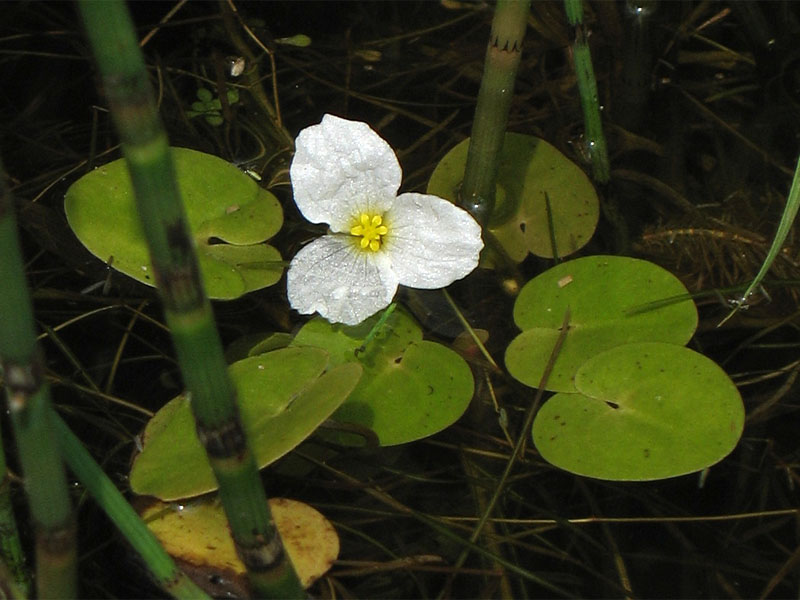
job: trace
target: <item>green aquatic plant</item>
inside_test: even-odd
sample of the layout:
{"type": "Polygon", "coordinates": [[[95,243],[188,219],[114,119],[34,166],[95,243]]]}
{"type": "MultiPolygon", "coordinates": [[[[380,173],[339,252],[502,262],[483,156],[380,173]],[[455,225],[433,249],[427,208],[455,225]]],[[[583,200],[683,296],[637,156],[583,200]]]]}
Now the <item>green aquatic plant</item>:
{"type": "MultiPolygon", "coordinates": [[[[375,333],[374,338],[368,339],[379,317],[374,317],[357,326],[334,325],[319,317],[311,320],[300,329],[292,342],[294,346],[323,348],[330,354],[332,364],[359,364],[364,372],[362,379],[332,417],[338,422],[358,425],[374,433],[378,444],[384,446],[408,443],[437,433],[454,423],[466,410],[474,392],[473,376],[468,365],[456,352],[442,344],[423,339],[423,329],[402,309],[393,312],[375,333]]],[[[342,434],[339,439],[341,443],[359,443],[353,437],[342,434]]]]}
{"type": "Polygon", "coordinates": [[[499,0],[495,8],[472,129],[462,184],[459,191],[459,204],[471,212],[483,224],[490,220],[495,208],[495,185],[499,160],[511,105],[514,89],[530,7],[530,0],[499,0]]]}
{"type": "MultiPolygon", "coordinates": [[[[72,598],[77,596],[77,548],[76,525],[62,458],[56,440],[49,385],[46,379],[44,358],[37,345],[32,307],[23,265],[15,212],[4,168],[0,162],[0,278],[4,283],[0,297],[0,359],[8,411],[12,422],[18,454],[26,484],[26,490],[35,539],[36,583],[37,595],[44,598],[72,598]]],[[[7,522],[2,533],[5,556],[15,559],[7,565],[16,574],[16,584],[25,586],[25,578],[20,571],[19,544],[15,527],[7,522]]],[[[4,493],[8,493],[6,468],[2,472],[4,493]]],[[[7,509],[3,516],[10,516],[7,509]]]]}
{"type": "Polygon", "coordinates": [[[238,554],[246,567],[254,592],[265,596],[302,597],[302,589],[289,559],[282,549],[280,536],[272,521],[254,457],[239,416],[234,385],[228,374],[209,301],[204,290],[166,136],[159,119],[142,56],[127,9],[121,1],[108,3],[87,0],[78,5],[104,83],[112,114],[128,164],[138,212],[150,252],[154,278],[161,296],[187,389],[192,396],[191,405],[199,437],[204,446],[220,488],[220,496],[227,515],[238,554]]]}
{"type": "MultiPolygon", "coordinates": [[[[570,597],[577,588],[528,557],[541,548],[511,535],[534,524],[536,536],[550,543],[538,527],[582,527],[577,503],[564,510],[562,489],[548,484],[551,477],[583,490],[596,485],[582,477],[632,481],[672,477],[709,467],[730,452],[741,436],[744,414],[736,388],[718,365],[685,346],[696,331],[697,310],[679,280],[650,263],[621,257],[589,256],[559,264],[565,257],[605,247],[601,235],[589,245],[599,219],[598,195],[586,174],[545,139],[509,132],[489,119],[490,146],[474,144],[484,177],[495,168],[494,185],[474,202],[495,195],[481,232],[459,213],[445,208],[436,215],[442,247],[465,231],[470,252],[456,252],[463,263],[440,280],[449,292],[403,290],[443,252],[389,252],[398,220],[362,195],[341,220],[329,201],[343,199],[318,183],[324,176],[341,183],[341,171],[359,173],[374,145],[370,125],[358,124],[364,135],[342,153],[322,151],[315,178],[295,177],[310,147],[323,148],[314,125],[300,134],[295,165],[279,149],[262,147],[264,183],[253,182],[220,157],[172,148],[191,241],[199,253],[199,271],[213,300],[240,300],[214,304],[226,340],[242,335],[226,349],[222,396],[234,389],[256,466],[309,490],[324,477],[357,491],[335,505],[346,518],[350,497],[384,502],[391,519],[405,519],[435,536],[454,578],[472,573],[461,569],[468,552],[485,563],[479,575],[504,596],[534,596],[539,587],[570,597]],[[396,486],[396,502],[384,482],[426,481],[442,465],[431,480],[449,487],[426,497],[396,486]],[[293,254],[290,288],[259,289],[277,282],[293,254]],[[475,269],[481,236],[486,244],[479,266],[498,268],[453,281],[475,269]],[[475,494],[453,499],[452,481],[475,494]],[[287,183],[290,174],[301,216],[295,213],[287,183]],[[335,215],[321,215],[305,204],[310,200],[335,215]],[[539,458],[578,477],[557,474],[539,458]],[[509,332],[512,301],[517,331],[509,332]],[[462,419],[446,434],[423,441],[462,419]],[[325,192],[312,199],[303,186],[325,192]],[[190,165],[189,176],[181,175],[184,158],[190,165]],[[555,519],[539,520],[550,509],[555,519]]],[[[214,471],[193,422],[194,391],[169,390],[170,401],[146,424],[130,475],[131,491],[179,501],[205,493],[215,508],[213,521],[225,531],[214,471]]],[[[102,165],[74,184],[67,193],[67,217],[99,260],[151,286],[163,265],[150,259],[125,160],[102,165]],[[113,221],[120,235],[104,235],[95,224],[113,221]]],[[[472,140],[461,141],[470,124],[438,120],[432,155],[456,144],[437,166],[426,191],[458,205],[472,140]]],[[[160,546],[128,529],[130,506],[117,494],[105,509],[143,555],[157,582],[174,595],[192,595],[167,585],[177,573],[160,546]]],[[[286,121],[296,124],[318,121],[308,106],[354,114],[363,106],[317,103],[316,92],[293,88],[286,121]]],[[[231,139],[191,140],[197,148],[215,142],[219,156],[240,156],[242,126],[253,113],[248,103],[225,128],[231,139]]],[[[431,162],[419,148],[426,139],[408,131],[413,146],[399,153],[411,176],[403,184],[418,187],[431,162]]],[[[368,74],[373,77],[392,60],[382,40],[373,40],[367,52],[354,36],[348,62],[371,52],[368,74]]],[[[409,116],[422,118],[422,110],[407,107],[382,120],[371,110],[367,121],[389,139],[406,140],[395,128],[409,116]]],[[[514,123],[559,144],[565,140],[520,110],[514,123]]],[[[346,98],[372,102],[377,96],[359,96],[358,67],[348,71],[346,98]]],[[[176,317],[175,303],[168,305],[168,323],[180,338],[195,321],[176,317]]],[[[337,522],[377,548],[383,540],[337,516],[337,522]]],[[[564,108],[562,94],[575,94],[570,73],[550,91],[564,108]]],[[[215,338],[207,335],[194,345],[219,359],[215,338]]],[[[555,543],[542,555],[562,562],[574,560],[555,543]]],[[[245,32],[264,39],[276,81],[273,39],[247,28],[245,32]]],[[[539,102],[528,72],[522,88],[531,106],[539,102]]],[[[517,15],[516,24],[534,23],[547,8],[540,4],[533,15],[517,15]]],[[[343,128],[332,127],[327,143],[345,146],[343,128]]],[[[124,421],[123,444],[132,438],[141,423],[124,421]]],[[[546,53],[550,73],[555,52],[569,52],[566,40],[546,53]]],[[[99,499],[118,490],[101,486],[85,485],[99,499]]],[[[179,357],[206,366],[208,360],[189,358],[184,337],[179,357]]],[[[179,505],[156,508],[183,521],[179,505]]],[[[429,222],[413,223],[417,246],[429,222]]],[[[287,60],[278,73],[306,72],[287,60]]],[[[386,194],[395,203],[400,170],[386,194]]],[[[60,445],[69,446],[68,435],[59,420],[60,445]]],[[[430,592],[412,564],[422,595],[430,592]]],[[[342,585],[343,561],[331,581],[342,585]]],[[[221,9],[238,17],[234,3],[225,3],[221,9]]],[[[113,297],[90,296],[89,301],[119,302],[113,297]]],[[[275,121],[261,109],[260,126],[275,121]]],[[[441,595],[453,595],[447,581],[441,595]]],[[[249,68],[260,60],[241,60],[249,68]]],[[[497,14],[511,5],[500,2],[497,14]]]]}
{"type": "MultiPolygon", "coordinates": [[[[224,121],[222,114],[222,104],[219,98],[215,98],[210,90],[201,86],[196,93],[198,100],[192,103],[191,110],[187,111],[187,116],[191,118],[203,116],[209,124],[216,127],[221,125],[224,121]]],[[[237,88],[229,88],[226,92],[228,106],[239,102],[239,94],[237,88]]]]}
{"type": "MultiPolygon", "coordinates": [[[[597,193],[590,180],[581,169],[545,140],[517,133],[506,133],[498,160],[494,209],[484,227],[511,261],[518,263],[523,261],[529,253],[546,258],[569,256],[584,247],[590,240],[596,229],[600,211],[597,193]]],[[[454,147],[438,162],[429,180],[427,191],[456,202],[465,168],[470,140],[465,140],[454,147]]],[[[494,259],[484,254],[482,264],[486,266],[494,259]]]]}
{"type": "MultiPolygon", "coordinates": [[[[474,392],[472,373],[463,358],[442,344],[424,340],[421,327],[403,309],[392,312],[378,329],[373,328],[381,317],[377,315],[356,326],[335,325],[318,316],[307,322],[292,339],[290,347],[259,353],[260,344],[253,345],[248,357],[231,364],[229,370],[238,390],[241,414],[259,467],[267,466],[299,445],[331,416],[331,425],[356,426],[374,435],[376,443],[383,446],[403,444],[427,437],[451,425],[465,412],[474,392]]],[[[218,489],[211,468],[193,429],[188,397],[184,394],[167,403],[150,421],[143,432],[143,450],[136,456],[129,476],[134,493],[172,500],[188,498],[218,489]],[[174,464],[184,465],[177,473],[174,464]]],[[[363,444],[361,436],[342,432],[333,438],[342,445],[363,444]]]]}
{"type": "Polygon", "coordinates": [[[287,294],[291,306],[303,314],[319,313],[329,321],[356,325],[390,304],[399,285],[427,289],[442,288],[467,275],[476,268],[483,244],[480,227],[468,213],[443,199],[429,194],[409,193],[398,194],[402,176],[401,168],[391,147],[366,124],[325,114],[321,123],[302,130],[296,141],[296,151],[290,170],[295,203],[308,221],[329,224],[331,232],[303,247],[293,258],[287,274],[287,294]]]}
{"type": "Polygon", "coordinates": [[[588,40],[588,33],[583,22],[583,0],[563,0],[568,20],[573,29],[573,38],[572,51],[585,127],[584,141],[589,158],[591,162],[594,179],[599,183],[603,184],[608,182],[610,177],[610,170],[607,146],[602,124],[597,86],[588,40]]]}
{"type": "Polygon", "coordinates": [[[643,481],[673,477],[702,470],[720,461],[736,447],[744,426],[744,407],[736,386],[718,365],[703,355],[679,345],[660,342],[639,342],[622,344],[598,353],[581,364],[574,376],[575,393],[560,392],[548,399],[537,413],[532,430],[534,443],[544,459],[561,468],[580,475],[602,479],[643,481]]]}
{"type": "Polygon", "coordinates": [[[574,391],[574,374],[586,360],[598,353],[624,343],[656,341],[685,345],[694,333],[698,323],[697,311],[684,286],[674,275],[650,262],[626,257],[608,256],[589,256],[565,262],[548,270],[526,283],[515,301],[513,315],[515,323],[523,331],[509,343],[506,353],[506,365],[510,374],[527,385],[537,387],[548,360],[550,349],[559,334],[564,312],[569,308],[571,315],[570,330],[547,382],[547,389],[554,391],[574,391]],[[656,300],[682,296],[686,299],[654,310],[631,312],[635,308],[656,300]]]}
{"type": "MultiPolygon", "coordinates": [[[[266,242],[280,230],[283,223],[283,214],[280,203],[274,195],[258,186],[256,182],[231,164],[215,156],[189,149],[173,147],[169,150],[173,163],[190,233],[198,256],[200,273],[208,296],[214,299],[235,299],[248,292],[273,285],[281,278],[284,263],[277,249],[266,242]]],[[[156,286],[154,266],[150,257],[143,227],[140,222],[128,165],[124,158],[99,167],[80,178],[67,189],[64,206],[69,225],[88,250],[115,269],[149,286],[156,286]],[[112,229],[106,225],[111,222],[115,223],[112,229]]]]}
{"type": "Polygon", "coordinates": [[[722,321],[720,325],[726,321],[742,308],[746,308],[748,300],[759,287],[773,263],[783,248],[800,207],[800,158],[798,158],[794,175],[785,206],[778,226],[771,243],[769,249],[759,270],[742,295],[733,300],[733,310],[722,321]]]}
{"type": "Polygon", "coordinates": [[[506,349],[506,365],[510,374],[527,385],[559,392],[544,403],[533,423],[533,440],[544,458],[563,469],[591,477],[620,480],[643,480],[673,477],[705,468],[723,458],[736,446],[744,425],[744,409],[738,390],[721,368],[700,354],[682,346],[693,336],[697,323],[697,311],[683,284],[667,271],[647,261],[618,256],[590,256],[559,264],[525,284],[514,305],[514,320],[522,331],[506,349]],[[551,364],[551,347],[564,336],[555,364],[551,364]],[[571,315],[565,336],[563,314],[571,315]],[[653,300],[677,299],[669,303],[653,300]]]}
{"type": "Polygon", "coordinates": [[[67,463],[72,471],[142,559],[154,580],[159,586],[173,597],[185,599],[209,597],[187,575],[178,568],[172,558],[134,510],[131,505],[92,457],[80,441],[58,415],[54,415],[55,428],[59,445],[67,463]]]}
{"type": "MultiPolygon", "coordinates": [[[[334,412],[350,394],[358,382],[362,371],[358,364],[330,364],[328,353],[318,348],[286,348],[262,354],[257,354],[233,363],[228,370],[238,392],[237,400],[243,423],[259,469],[270,464],[297,446],[334,412]]],[[[191,400],[187,394],[182,394],[164,405],[148,423],[143,434],[142,451],[135,457],[130,474],[131,488],[137,494],[157,497],[162,500],[175,500],[188,498],[216,490],[218,485],[206,454],[196,435],[191,412],[191,400]],[[182,468],[176,471],[177,463],[182,468]]]]}
{"type": "Polygon", "coordinates": [[[31,580],[27,567],[14,512],[11,489],[11,474],[8,468],[5,451],[0,450],[0,475],[3,479],[0,483],[0,529],[3,533],[0,537],[0,562],[2,570],[1,576],[7,584],[11,591],[10,595],[14,597],[30,597],[31,580]]]}

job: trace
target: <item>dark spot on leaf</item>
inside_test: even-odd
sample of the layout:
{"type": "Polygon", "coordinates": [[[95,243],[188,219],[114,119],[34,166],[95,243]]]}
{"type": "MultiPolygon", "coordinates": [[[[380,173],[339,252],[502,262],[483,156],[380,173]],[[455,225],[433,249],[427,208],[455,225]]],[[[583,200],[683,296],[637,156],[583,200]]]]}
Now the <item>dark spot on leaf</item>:
{"type": "Polygon", "coordinates": [[[434,388],[430,385],[428,385],[428,395],[432,395],[434,392],[434,388]]]}
{"type": "Polygon", "coordinates": [[[644,458],[649,458],[650,454],[650,450],[648,448],[644,448],[643,451],[644,458]]]}
{"type": "Polygon", "coordinates": [[[400,364],[402,361],[403,356],[399,356],[395,358],[394,361],[395,364],[400,364]]]}
{"type": "Polygon", "coordinates": [[[519,227],[522,233],[525,233],[526,229],[526,223],[522,222],[519,225],[519,227]]]}
{"type": "Polygon", "coordinates": [[[554,418],[554,420],[558,420],[560,419],[560,415],[555,415],[554,418]]]}
{"type": "Polygon", "coordinates": [[[604,402],[611,408],[616,410],[617,409],[619,408],[619,405],[616,403],[609,401],[604,402]]]}

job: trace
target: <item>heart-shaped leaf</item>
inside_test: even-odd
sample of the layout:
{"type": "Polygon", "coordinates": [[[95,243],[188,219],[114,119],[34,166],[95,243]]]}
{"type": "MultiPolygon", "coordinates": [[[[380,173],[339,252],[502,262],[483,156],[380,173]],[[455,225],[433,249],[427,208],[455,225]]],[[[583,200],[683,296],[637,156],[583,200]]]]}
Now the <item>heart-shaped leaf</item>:
{"type": "Polygon", "coordinates": [[[641,341],[657,341],[684,345],[692,336],[697,326],[696,308],[683,284],[672,274],[653,263],[633,258],[613,256],[589,256],[562,263],[548,270],[527,283],[520,292],[514,307],[514,320],[523,332],[512,341],[506,350],[505,362],[510,374],[523,383],[533,387],[538,386],[560,331],[566,310],[570,310],[569,329],[546,386],[547,390],[575,392],[573,377],[580,366],[595,354],[618,345],[641,341]],[[679,297],[686,298],[650,309],[647,304],[679,297]]]}
{"type": "MultiPolygon", "coordinates": [[[[283,265],[279,251],[264,242],[279,232],[283,219],[281,206],[274,195],[258,186],[253,180],[231,164],[215,156],[184,148],[171,148],[179,186],[189,227],[194,237],[203,280],[209,297],[219,299],[233,299],[251,291],[272,285],[280,279],[283,265]]],[[[138,216],[126,162],[121,159],[102,166],[80,178],[68,189],[65,199],[65,209],[69,225],[87,249],[100,259],[111,262],[112,267],[148,285],[154,285],[151,263],[138,216]]]]}
{"type": "MultiPolygon", "coordinates": [[[[288,348],[247,358],[230,365],[230,374],[236,386],[241,417],[259,467],[263,467],[278,459],[300,443],[334,412],[354,388],[361,374],[361,365],[353,363],[342,365],[323,373],[328,364],[328,354],[323,350],[311,348],[288,348]]],[[[197,438],[188,398],[182,395],[168,402],[148,423],[143,436],[143,450],[134,460],[130,476],[131,489],[137,494],[151,495],[166,501],[191,497],[217,489],[217,484],[203,448],[197,438]]]]}
{"type": "MultiPolygon", "coordinates": [[[[498,166],[495,205],[488,227],[511,259],[520,263],[529,252],[544,257],[553,257],[550,229],[551,221],[558,257],[567,256],[584,246],[593,235],[599,218],[599,203],[597,194],[589,179],[581,169],[550,144],[536,137],[506,132],[498,166]],[[550,217],[548,218],[547,199],[550,205],[550,217]]],[[[427,188],[427,192],[456,202],[463,177],[469,144],[469,138],[458,144],[445,155],[434,170],[427,188]]]]}
{"type": "Polygon", "coordinates": [[[360,383],[333,417],[339,421],[361,425],[374,431],[382,445],[402,444],[431,435],[452,424],[464,413],[473,394],[474,381],[469,367],[457,353],[440,344],[423,340],[419,326],[403,310],[396,310],[363,352],[357,352],[379,317],[374,317],[357,326],[333,325],[318,317],[308,322],[298,333],[293,345],[321,347],[330,353],[332,364],[359,363],[364,367],[364,375],[360,383]]]}
{"type": "Polygon", "coordinates": [[[618,346],[594,356],[582,365],[575,376],[575,385],[580,393],[559,393],[550,398],[537,413],[533,426],[533,440],[543,458],[558,467],[577,474],[609,480],[651,480],[677,476],[703,469],[721,460],[736,446],[743,430],[744,408],[737,388],[721,368],[708,358],[685,347],[662,343],[636,343],[618,346]]]}

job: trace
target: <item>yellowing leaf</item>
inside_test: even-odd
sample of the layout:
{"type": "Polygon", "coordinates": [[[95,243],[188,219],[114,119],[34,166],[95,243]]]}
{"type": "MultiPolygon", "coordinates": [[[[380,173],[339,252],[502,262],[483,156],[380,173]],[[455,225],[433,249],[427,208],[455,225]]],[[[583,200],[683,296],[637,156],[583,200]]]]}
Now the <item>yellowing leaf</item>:
{"type": "MultiPolygon", "coordinates": [[[[246,575],[244,566],[237,556],[226,518],[218,497],[195,500],[185,504],[154,502],[141,511],[142,517],[170,555],[187,568],[186,572],[202,588],[221,579],[229,580],[234,590],[246,589],[246,575]]],[[[328,570],[339,553],[338,535],[330,522],[314,508],[302,502],[284,498],[272,498],[269,502],[274,521],[280,533],[286,550],[304,587],[308,587],[328,570]]]]}

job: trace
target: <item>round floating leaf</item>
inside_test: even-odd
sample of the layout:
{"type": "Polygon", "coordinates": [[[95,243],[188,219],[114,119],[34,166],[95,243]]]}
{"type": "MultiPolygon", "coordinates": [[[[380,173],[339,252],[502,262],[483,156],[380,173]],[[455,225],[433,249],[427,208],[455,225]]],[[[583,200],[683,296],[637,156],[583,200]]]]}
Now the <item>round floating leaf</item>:
{"type": "MultiPolygon", "coordinates": [[[[585,173],[550,144],[538,138],[514,133],[506,133],[497,173],[495,206],[488,228],[511,258],[519,263],[530,253],[549,258],[553,255],[546,196],[549,200],[551,217],[558,256],[567,256],[584,246],[594,234],[599,215],[599,201],[595,190],[585,173]]],[[[439,162],[430,179],[427,192],[455,202],[463,179],[469,143],[468,139],[457,145],[439,162]]]]}
{"type": "Polygon", "coordinates": [[[373,340],[368,343],[364,351],[356,353],[379,317],[374,317],[357,326],[333,325],[318,317],[308,322],[298,333],[293,345],[321,347],[330,353],[332,364],[360,363],[364,369],[364,374],[359,384],[333,417],[339,421],[364,426],[375,432],[382,446],[405,443],[431,435],[449,426],[464,413],[472,396],[474,383],[469,367],[457,353],[440,344],[422,340],[421,328],[399,308],[392,314],[373,340]]]}
{"type": "Polygon", "coordinates": [[[562,263],[531,280],[522,289],[515,303],[514,320],[523,332],[513,340],[506,350],[505,361],[509,373],[524,384],[534,387],[538,386],[559,334],[566,310],[570,309],[569,329],[546,386],[547,390],[575,392],[573,377],[580,366],[591,357],[614,346],[638,341],[657,341],[683,345],[692,337],[697,325],[697,311],[684,286],[675,276],[653,263],[633,258],[613,256],[589,256],[562,263]],[[687,298],[673,302],[662,302],[677,297],[687,298]],[[645,305],[660,302],[657,308],[645,305]]]}
{"type": "MultiPolygon", "coordinates": [[[[352,363],[339,366],[322,374],[329,362],[326,351],[312,348],[289,348],[255,356],[236,362],[228,368],[236,386],[241,417],[260,468],[276,460],[299,444],[336,410],[356,385],[361,372],[360,365],[352,363]]],[[[143,450],[134,460],[130,476],[131,489],[137,494],[150,495],[166,500],[187,498],[217,489],[217,484],[203,448],[198,441],[188,398],[184,394],[170,401],[148,423],[143,436],[143,450]]]]}
{"type": "MultiPolygon", "coordinates": [[[[283,267],[279,251],[264,242],[279,232],[283,219],[281,207],[274,195],[258,186],[253,180],[231,164],[217,157],[185,148],[171,148],[172,154],[189,227],[194,238],[203,279],[209,297],[217,299],[233,299],[251,291],[272,285],[280,279],[283,267]]],[[[67,190],[65,208],[69,225],[87,249],[104,262],[113,257],[111,265],[116,269],[148,285],[155,285],[145,239],[140,225],[126,162],[121,159],[99,167],[78,180],[67,190]]]]}
{"type": "MultiPolygon", "coordinates": [[[[141,516],[172,557],[178,560],[187,573],[203,588],[215,597],[228,597],[216,587],[208,588],[209,582],[230,581],[235,590],[245,591],[229,597],[249,596],[246,570],[236,553],[226,517],[218,498],[214,497],[195,500],[180,506],[158,502],[151,503],[141,512],[141,516]]],[[[313,507],[299,501],[283,498],[271,498],[269,502],[271,513],[286,549],[303,587],[308,587],[329,569],[339,552],[339,538],[331,523],[313,507]]]]}
{"type": "Polygon", "coordinates": [[[708,358],[682,346],[660,343],[637,343],[619,346],[598,354],[583,364],[576,374],[575,383],[579,393],[559,393],[548,400],[539,411],[533,425],[533,440],[543,458],[562,469],[581,475],[610,480],[653,480],[681,475],[703,469],[721,460],[735,447],[743,430],[744,410],[739,391],[721,368],[708,358]]]}

